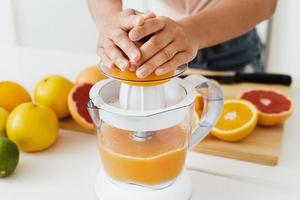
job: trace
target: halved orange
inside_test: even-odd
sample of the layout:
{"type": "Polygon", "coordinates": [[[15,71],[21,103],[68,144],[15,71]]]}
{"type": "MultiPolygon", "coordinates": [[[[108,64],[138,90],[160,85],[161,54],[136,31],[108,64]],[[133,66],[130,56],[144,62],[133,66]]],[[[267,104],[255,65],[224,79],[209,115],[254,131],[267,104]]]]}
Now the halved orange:
{"type": "Polygon", "coordinates": [[[146,77],[142,79],[137,77],[136,74],[136,72],[128,71],[121,71],[121,70],[117,68],[113,68],[111,71],[111,76],[114,78],[120,79],[123,82],[130,85],[145,86],[153,86],[162,84],[170,80],[170,78],[174,76],[175,71],[172,71],[168,73],[158,76],[154,73],[153,73],[146,77]]]}
{"type": "Polygon", "coordinates": [[[258,111],[254,104],[246,100],[238,99],[228,99],[230,100],[225,100],[224,105],[223,111],[216,125],[212,130],[211,133],[219,139],[232,142],[241,140],[251,134],[256,126],[258,118],[258,111]]]}

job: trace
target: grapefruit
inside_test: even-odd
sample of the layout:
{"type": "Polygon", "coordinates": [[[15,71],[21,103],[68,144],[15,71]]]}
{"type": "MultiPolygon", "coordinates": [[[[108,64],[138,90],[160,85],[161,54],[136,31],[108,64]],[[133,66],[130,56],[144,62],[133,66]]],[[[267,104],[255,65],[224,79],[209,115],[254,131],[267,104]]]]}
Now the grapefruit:
{"type": "Polygon", "coordinates": [[[46,77],[39,82],[35,88],[34,93],[34,97],[35,101],[37,104],[41,104],[50,107],[54,111],[59,119],[69,116],[69,112],[67,102],[68,95],[73,85],[73,83],[67,79],[59,75],[53,75],[46,77]]]}
{"type": "Polygon", "coordinates": [[[259,118],[258,119],[258,124],[266,126],[271,126],[279,124],[282,124],[292,113],[293,108],[292,101],[285,95],[277,91],[273,90],[264,90],[258,89],[260,90],[251,90],[244,92],[241,96],[241,98],[250,101],[254,104],[255,104],[258,109],[259,118]]]}
{"type": "Polygon", "coordinates": [[[17,106],[22,103],[31,101],[31,98],[28,92],[19,84],[14,82],[8,81],[3,81],[5,82],[0,82],[0,106],[9,112],[11,111],[17,106]]]}
{"type": "Polygon", "coordinates": [[[23,103],[15,108],[8,117],[6,126],[7,136],[11,140],[17,145],[20,150],[27,152],[31,152],[43,150],[53,145],[57,138],[59,129],[58,122],[56,115],[53,110],[48,107],[39,104],[27,103],[23,103]]]}
{"type": "Polygon", "coordinates": [[[108,78],[99,70],[99,69],[97,65],[94,65],[87,68],[80,72],[80,73],[77,77],[75,82],[78,84],[83,83],[87,83],[94,84],[101,80],[108,78]]]}
{"type": "Polygon", "coordinates": [[[223,111],[215,127],[212,129],[211,134],[222,140],[226,141],[233,142],[241,140],[245,138],[252,133],[256,126],[258,117],[258,113],[257,109],[254,104],[248,101],[240,99],[230,99],[224,101],[224,106],[223,111]]]}
{"type": "Polygon", "coordinates": [[[154,73],[153,73],[146,77],[142,79],[137,77],[135,70],[134,72],[130,71],[122,71],[118,68],[113,68],[111,71],[111,76],[118,79],[122,80],[125,84],[126,83],[130,85],[145,86],[150,86],[159,85],[164,83],[170,80],[169,78],[173,76],[175,72],[176,71],[172,71],[168,73],[158,76],[154,73]]]}
{"type": "Polygon", "coordinates": [[[93,85],[89,83],[80,83],[82,84],[78,84],[74,85],[70,92],[68,96],[68,105],[72,118],[82,127],[86,129],[93,130],[94,128],[92,120],[88,112],[87,107],[87,103],[89,100],[89,92],[91,88],[93,85]]]}

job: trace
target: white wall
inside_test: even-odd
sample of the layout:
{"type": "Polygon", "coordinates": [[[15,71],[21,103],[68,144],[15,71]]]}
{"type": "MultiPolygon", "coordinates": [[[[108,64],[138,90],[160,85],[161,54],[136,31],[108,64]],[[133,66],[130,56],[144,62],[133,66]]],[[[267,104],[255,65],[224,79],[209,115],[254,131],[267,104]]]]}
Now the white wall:
{"type": "Polygon", "coordinates": [[[11,0],[0,0],[0,45],[11,46],[15,45],[16,41],[15,38],[15,34],[13,14],[12,4],[11,0]]]}
{"type": "Polygon", "coordinates": [[[57,49],[78,52],[90,53],[95,52],[95,47],[97,39],[96,29],[90,17],[88,10],[87,5],[85,0],[13,0],[14,4],[17,40],[18,44],[33,47],[51,49],[57,49]]]}
{"type": "Polygon", "coordinates": [[[289,73],[295,77],[300,78],[300,10],[300,0],[280,0],[277,9],[276,13],[273,19],[271,31],[272,33],[269,45],[270,45],[268,61],[267,62],[267,67],[268,71],[276,72],[289,73]]]}
{"type": "MultiPolygon", "coordinates": [[[[97,40],[97,35],[95,27],[88,10],[86,0],[12,0],[15,11],[17,41],[20,45],[40,48],[66,50],[67,51],[87,53],[94,53],[97,40]]],[[[140,10],[144,8],[143,0],[129,0],[124,3],[124,7],[134,7],[140,10]]]]}

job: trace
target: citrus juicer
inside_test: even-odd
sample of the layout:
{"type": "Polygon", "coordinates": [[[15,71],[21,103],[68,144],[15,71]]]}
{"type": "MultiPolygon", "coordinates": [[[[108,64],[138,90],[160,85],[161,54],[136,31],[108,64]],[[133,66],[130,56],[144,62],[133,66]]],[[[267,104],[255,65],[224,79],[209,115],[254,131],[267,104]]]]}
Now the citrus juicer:
{"type": "Polygon", "coordinates": [[[215,84],[200,75],[192,75],[182,79],[177,77],[187,69],[187,65],[181,65],[176,71],[163,76],[150,75],[148,79],[138,79],[133,72],[122,72],[115,68],[110,70],[104,66],[99,66],[101,70],[109,79],[103,80],[95,84],[91,89],[89,95],[90,99],[87,106],[91,117],[97,130],[99,149],[102,165],[95,186],[96,194],[100,200],[115,200],[119,199],[130,200],[189,200],[192,194],[192,187],[191,182],[184,168],[187,151],[200,142],[211,130],[221,114],[223,106],[223,95],[221,89],[215,84]],[[195,114],[194,105],[197,92],[204,96],[204,108],[197,126],[192,128],[195,114]]]}

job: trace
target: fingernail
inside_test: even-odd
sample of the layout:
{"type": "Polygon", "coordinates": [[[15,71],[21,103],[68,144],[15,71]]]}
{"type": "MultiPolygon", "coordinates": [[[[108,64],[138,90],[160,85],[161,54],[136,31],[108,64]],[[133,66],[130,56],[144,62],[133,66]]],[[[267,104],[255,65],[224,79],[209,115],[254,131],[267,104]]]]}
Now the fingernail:
{"type": "Polygon", "coordinates": [[[146,76],[148,72],[149,71],[145,68],[139,68],[136,73],[136,74],[139,78],[143,78],[146,77],[146,76]]]}
{"type": "Polygon", "coordinates": [[[137,62],[138,60],[138,56],[135,52],[131,52],[130,55],[130,61],[133,62],[137,62]]]}
{"type": "Polygon", "coordinates": [[[125,62],[122,60],[117,60],[117,65],[122,69],[120,70],[125,71],[126,70],[126,66],[127,66],[126,62],[125,62]]]}
{"type": "Polygon", "coordinates": [[[159,76],[160,75],[162,75],[166,73],[166,70],[162,69],[157,69],[155,72],[155,74],[159,76]]]}

